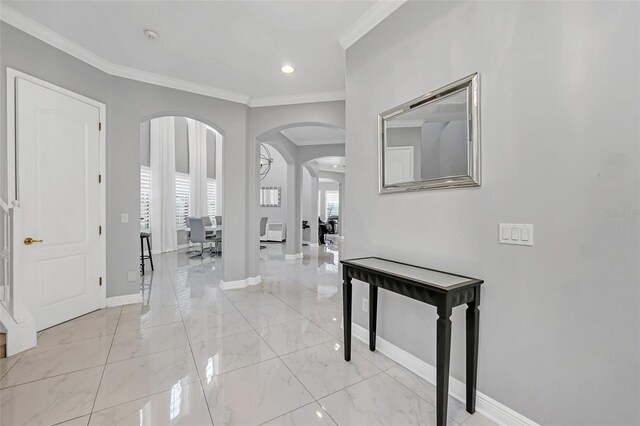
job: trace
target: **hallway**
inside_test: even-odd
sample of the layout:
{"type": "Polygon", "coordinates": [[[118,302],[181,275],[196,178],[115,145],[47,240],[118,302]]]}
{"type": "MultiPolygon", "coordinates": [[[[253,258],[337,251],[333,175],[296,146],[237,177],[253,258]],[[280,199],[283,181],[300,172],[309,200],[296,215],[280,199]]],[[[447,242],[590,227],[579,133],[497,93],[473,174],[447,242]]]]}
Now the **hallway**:
{"type": "MultiPolygon", "coordinates": [[[[144,304],[100,310],[44,331],[39,334],[38,347],[0,362],[1,423],[9,425],[34,424],[99,425],[131,424],[142,425],[177,424],[185,425],[232,424],[313,425],[434,424],[434,387],[380,354],[369,352],[366,345],[354,338],[354,351],[350,364],[343,361],[341,318],[341,287],[338,244],[304,249],[304,260],[292,262],[284,260],[284,245],[268,244],[267,249],[261,251],[261,265],[264,281],[261,285],[240,290],[220,290],[220,258],[188,259],[183,252],[165,254],[156,261],[156,272],[144,276],[144,304]]],[[[462,404],[450,398],[450,424],[487,425],[492,424],[478,414],[470,417],[462,404]]]]}

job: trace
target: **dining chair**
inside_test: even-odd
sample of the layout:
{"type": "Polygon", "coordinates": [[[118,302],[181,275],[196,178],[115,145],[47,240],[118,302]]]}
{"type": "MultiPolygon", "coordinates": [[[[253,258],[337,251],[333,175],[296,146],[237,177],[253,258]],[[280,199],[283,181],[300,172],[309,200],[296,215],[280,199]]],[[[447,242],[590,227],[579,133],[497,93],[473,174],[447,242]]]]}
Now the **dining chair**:
{"type": "Polygon", "coordinates": [[[196,254],[188,257],[195,257],[202,256],[204,252],[204,242],[213,242],[213,236],[208,238],[206,235],[204,224],[202,218],[190,218],[190,232],[189,241],[193,243],[199,243],[201,247],[200,252],[196,254]]]}

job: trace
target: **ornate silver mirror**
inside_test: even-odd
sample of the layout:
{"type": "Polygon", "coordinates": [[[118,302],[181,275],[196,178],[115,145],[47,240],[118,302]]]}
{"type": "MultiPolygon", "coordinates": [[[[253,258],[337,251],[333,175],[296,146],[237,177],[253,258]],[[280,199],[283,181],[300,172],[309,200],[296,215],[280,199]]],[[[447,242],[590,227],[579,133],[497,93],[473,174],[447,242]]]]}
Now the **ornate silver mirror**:
{"type": "Polygon", "coordinates": [[[479,75],[476,73],[378,115],[379,137],[379,193],[471,186],[480,186],[479,92],[478,81],[479,75]]]}

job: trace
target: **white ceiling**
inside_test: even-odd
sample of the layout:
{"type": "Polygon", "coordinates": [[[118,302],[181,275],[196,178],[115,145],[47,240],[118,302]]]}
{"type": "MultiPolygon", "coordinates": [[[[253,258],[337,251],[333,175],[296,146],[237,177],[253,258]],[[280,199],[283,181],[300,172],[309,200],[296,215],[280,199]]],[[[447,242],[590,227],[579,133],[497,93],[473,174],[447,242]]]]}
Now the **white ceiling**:
{"type": "Polygon", "coordinates": [[[318,126],[305,126],[303,127],[298,127],[282,130],[281,133],[295,144],[299,146],[333,144],[340,144],[345,142],[345,134],[344,130],[340,129],[318,126]]]}
{"type": "Polygon", "coordinates": [[[322,171],[338,172],[345,173],[345,157],[323,157],[315,160],[319,165],[318,169],[322,171]]]}
{"type": "Polygon", "coordinates": [[[3,1],[2,5],[10,5],[3,14],[3,21],[10,10],[15,21],[16,14],[23,22],[25,17],[54,32],[116,66],[122,66],[229,92],[250,98],[299,97],[322,94],[326,98],[340,98],[344,92],[344,49],[337,40],[345,34],[358,34],[369,30],[347,31],[356,24],[362,26],[363,16],[375,16],[367,21],[382,20],[380,3],[373,7],[375,1],[209,1],[195,2],[173,1],[3,1]],[[296,72],[290,76],[281,73],[280,68],[286,62],[296,67],[296,72]],[[143,29],[152,29],[161,36],[156,41],[148,40],[143,33],[143,29]]]}

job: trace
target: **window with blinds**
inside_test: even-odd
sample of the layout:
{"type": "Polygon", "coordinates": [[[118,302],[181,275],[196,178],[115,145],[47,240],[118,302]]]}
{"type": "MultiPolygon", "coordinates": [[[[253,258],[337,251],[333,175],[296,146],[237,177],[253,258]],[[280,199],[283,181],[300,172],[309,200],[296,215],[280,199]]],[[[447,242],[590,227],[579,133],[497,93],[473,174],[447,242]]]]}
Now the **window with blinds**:
{"type": "Polygon", "coordinates": [[[208,178],[207,181],[207,213],[212,222],[214,222],[217,210],[217,193],[216,180],[208,178]]]}
{"type": "Polygon", "coordinates": [[[140,166],[140,230],[144,232],[149,232],[150,230],[151,199],[151,171],[150,167],[144,166],[140,166]]]}
{"type": "Polygon", "coordinates": [[[327,220],[334,216],[339,216],[339,191],[325,191],[325,200],[326,216],[327,220]]]}
{"type": "Polygon", "coordinates": [[[189,174],[175,172],[175,203],[176,221],[178,229],[182,229],[186,228],[186,222],[189,212],[190,186],[190,179],[189,174]]]}
{"type": "Polygon", "coordinates": [[[262,187],[259,194],[260,206],[263,207],[281,207],[281,187],[262,187]]]}

